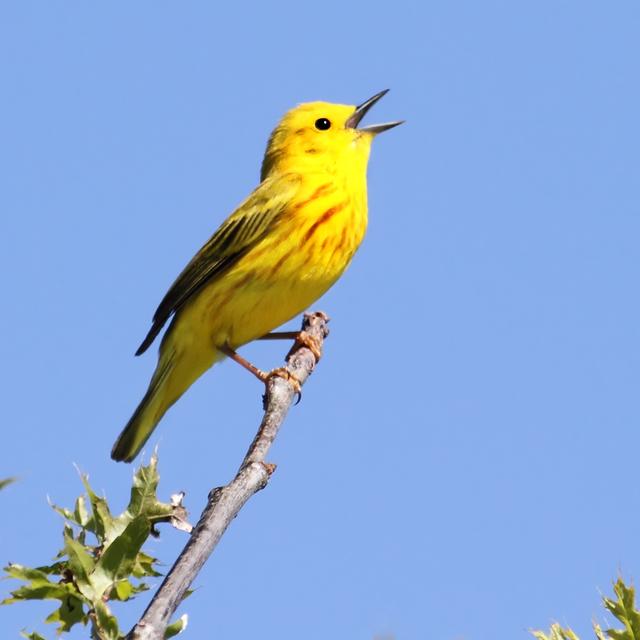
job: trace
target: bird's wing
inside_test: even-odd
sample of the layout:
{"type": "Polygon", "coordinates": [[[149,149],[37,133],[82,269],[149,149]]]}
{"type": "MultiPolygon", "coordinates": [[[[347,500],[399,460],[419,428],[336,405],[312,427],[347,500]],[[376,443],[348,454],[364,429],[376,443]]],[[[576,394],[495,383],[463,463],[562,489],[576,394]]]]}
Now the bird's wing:
{"type": "Polygon", "coordinates": [[[256,189],[219,228],[188,264],[175,281],[160,303],[153,317],[153,324],[144,340],[136,352],[136,356],[142,354],[151,344],[169,318],[205,285],[223,274],[253,247],[264,238],[280,219],[299,183],[295,176],[281,176],[264,180],[256,189]]]}

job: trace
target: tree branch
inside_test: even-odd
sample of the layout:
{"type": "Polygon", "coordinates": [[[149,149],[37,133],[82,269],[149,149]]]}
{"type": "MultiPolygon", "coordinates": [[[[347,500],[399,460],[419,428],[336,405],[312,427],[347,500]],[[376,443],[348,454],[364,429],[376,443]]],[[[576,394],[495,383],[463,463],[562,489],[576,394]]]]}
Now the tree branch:
{"type": "MultiPolygon", "coordinates": [[[[184,597],[186,592],[223,535],[228,526],[251,496],[266,486],[276,466],[265,462],[265,458],[287,414],[296,393],[293,381],[274,375],[269,380],[266,391],[264,405],[265,412],[258,431],[234,479],[224,487],[214,489],[210,492],[208,502],[186,545],[139,621],[127,636],[128,640],[161,640],[172,616],[184,597]]],[[[314,369],[316,360],[311,350],[297,341],[287,356],[286,371],[303,384],[314,369]]],[[[312,337],[320,350],[328,333],[328,318],[322,311],[304,315],[302,330],[312,337]]]]}

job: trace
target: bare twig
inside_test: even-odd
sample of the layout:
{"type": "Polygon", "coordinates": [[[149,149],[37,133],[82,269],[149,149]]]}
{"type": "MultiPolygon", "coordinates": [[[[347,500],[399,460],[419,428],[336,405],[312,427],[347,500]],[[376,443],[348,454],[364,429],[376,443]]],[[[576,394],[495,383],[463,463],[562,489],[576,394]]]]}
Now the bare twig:
{"type": "MultiPolygon", "coordinates": [[[[292,381],[280,376],[274,376],[269,379],[265,397],[265,412],[257,434],[246,455],[234,479],[224,487],[214,489],[210,492],[208,502],[188,542],[139,621],[127,636],[131,640],[161,640],[172,616],[198,573],[211,554],[230,523],[252,495],[266,486],[276,466],[265,462],[265,458],[283,422],[296,394],[295,385],[292,381]]],[[[314,368],[316,359],[310,348],[297,341],[287,357],[286,371],[303,385],[314,368]]],[[[323,340],[328,334],[328,318],[322,311],[304,315],[302,330],[310,335],[318,349],[322,348],[323,340]]]]}

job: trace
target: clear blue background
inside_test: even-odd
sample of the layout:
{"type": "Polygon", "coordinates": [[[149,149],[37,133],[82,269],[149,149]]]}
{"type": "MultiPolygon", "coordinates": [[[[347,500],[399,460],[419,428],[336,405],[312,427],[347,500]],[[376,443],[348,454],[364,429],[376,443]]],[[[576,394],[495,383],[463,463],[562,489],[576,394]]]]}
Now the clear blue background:
{"type": "MultiPolygon", "coordinates": [[[[147,330],[152,312],[174,277],[229,212],[255,186],[266,137],[283,112],[298,102],[319,99],[356,104],[385,87],[393,88],[367,121],[407,118],[407,124],[376,140],[369,171],[370,229],[350,271],[318,305],[333,317],[324,359],[287,422],[269,458],[280,465],[270,485],[246,506],[195,583],[197,590],[180,611],[190,613],[189,638],[421,638],[513,640],[556,618],[588,636],[591,617],[602,619],[599,597],[621,570],[628,578],[640,574],[638,489],[640,326],[638,246],[640,233],[640,6],[636,1],[448,2],[430,3],[298,2],[228,5],[213,2],[59,3],[22,1],[0,7],[0,191],[2,476],[18,475],[21,481],[1,493],[0,558],[35,565],[49,561],[61,543],[61,521],[46,505],[46,496],[69,506],[82,489],[72,462],[85,470],[118,509],[126,503],[132,467],[109,461],[111,444],[141,397],[155,363],[154,350],[137,360],[132,355],[147,330]]],[[[230,362],[205,374],[163,421],[146,450],[160,443],[161,495],[182,489],[195,521],[211,488],[230,480],[255,431],[260,415],[260,384],[230,362]]],[[[3,637],[15,637],[21,627],[54,633],[39,622],[53,606],[27,604],[0,609],[3,637]]],[[[185,534],[167,528],[148,548],[169,565],[185,542],[185,534]]],[[[251,345],[242,351],[264,369],[279,364],[288,346],[251,345]]],[[[119,607],[128,626],[145,607],[142,600],[119,607]]]]}

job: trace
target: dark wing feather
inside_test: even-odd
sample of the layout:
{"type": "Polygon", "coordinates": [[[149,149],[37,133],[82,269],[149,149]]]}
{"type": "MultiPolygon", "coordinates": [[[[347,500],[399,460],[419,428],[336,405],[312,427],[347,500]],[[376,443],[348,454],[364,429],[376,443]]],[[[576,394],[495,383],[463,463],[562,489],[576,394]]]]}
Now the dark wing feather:
{"type": "Polygon", "coordinates": [[[153,317],[152,327],[136,352],[138,356],[145,352],[171,316],[204,286],[223,274],[252,248],[266,236],[280,218],[286,207],[297,184],[296,179],[280,177],[265,180],[249,197],[221,226],[193,258],[178,277],[162,300],[153,317]]]}

